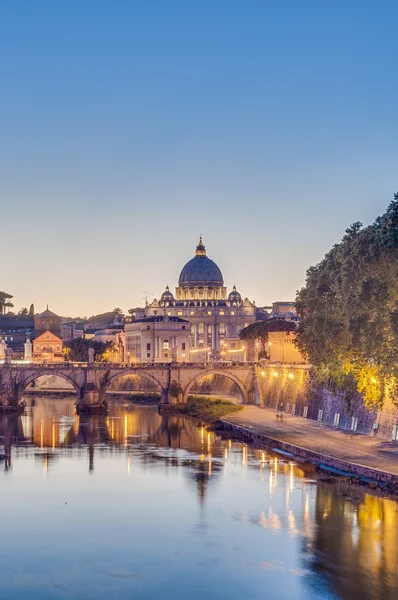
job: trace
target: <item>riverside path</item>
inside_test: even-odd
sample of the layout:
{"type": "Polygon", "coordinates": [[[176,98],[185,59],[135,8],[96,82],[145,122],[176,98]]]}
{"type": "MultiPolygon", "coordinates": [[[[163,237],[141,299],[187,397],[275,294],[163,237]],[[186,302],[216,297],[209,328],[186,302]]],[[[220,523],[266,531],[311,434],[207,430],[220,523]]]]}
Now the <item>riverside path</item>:
{"type": "Polygon", "coordinates": [[[274,410],[252,406],[246,406],[243,411],[223,418],[224,423],[231,426],[238,434],[241,430],[254,442],[265,443],[271,447],[275,441],[274,446],[315,462],[325,464],[384,481],[398,483],[398,446],[397,442],[382,440],[375,437],[340,430],[311,420],[284,414],[282,419],[277,417],[278,413],[274,410]]]}

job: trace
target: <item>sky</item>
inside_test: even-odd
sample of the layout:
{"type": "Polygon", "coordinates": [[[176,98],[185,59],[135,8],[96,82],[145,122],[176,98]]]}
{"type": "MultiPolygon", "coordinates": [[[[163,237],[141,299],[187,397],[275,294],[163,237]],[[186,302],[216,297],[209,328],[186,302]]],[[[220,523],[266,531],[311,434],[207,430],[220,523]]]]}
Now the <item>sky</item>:
{"type": "Polygon", "coordinates": [[[124,310],[143,304],[145,295],[158,298],[167,284],[174,290],[181,269],[193,255],[201,233],[209,255],[221,268],[228,289],[235,283],[242,295],[262,306],[278,300],[293,300],[309,266],[318,263],[354,220],[367,224],[383,213],[398,188],[398,55],[396,29],[398,6],[397,0],[304,1],[230,0],[15,0],[0,2],[0,290],[12,293],[16,310],[33,302],[38,312],[48,304],[53,311],[64,316],[86,316],[120,307],[124,310]]]}

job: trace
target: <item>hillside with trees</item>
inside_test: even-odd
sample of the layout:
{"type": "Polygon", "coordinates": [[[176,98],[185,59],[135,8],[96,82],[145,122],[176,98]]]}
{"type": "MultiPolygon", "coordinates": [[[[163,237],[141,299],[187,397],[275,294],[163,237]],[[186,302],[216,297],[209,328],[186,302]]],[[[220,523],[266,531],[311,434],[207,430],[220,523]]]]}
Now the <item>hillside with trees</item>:
{"type": "Polygon", "coordinates": [[[398,193],[385,212],[371,226],[363,227],[361,223],[355,223],[347,230],[341,242],[333,247],[319,264],[308,269],[305,286],[297,293],[296,308],[300,321],[297,331],[296,343],[301,351],[315,368],[314,373],[319,382],[335,389],[353,393],[361,392],[368,407],[382,406],[387,391],[394,402],[398,399],[398,193]]]}

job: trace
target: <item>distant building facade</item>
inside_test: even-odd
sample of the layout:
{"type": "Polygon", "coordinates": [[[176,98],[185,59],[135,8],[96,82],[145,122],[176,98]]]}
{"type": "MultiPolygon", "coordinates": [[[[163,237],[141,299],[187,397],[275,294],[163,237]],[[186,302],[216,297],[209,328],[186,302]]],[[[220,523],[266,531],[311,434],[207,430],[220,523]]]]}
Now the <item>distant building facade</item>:
{"type": "Polygon", "coordinates": [[[241,329],[256,321],[256,307],[254,302],[242,297],[234,285],[229,295],[225,286],[222,274],[219,268],[207,255],[205,246],[200,238],[195,255],[182,269],[174,295],[167,286],[159,300],[155,299],[143,309],[137,309],[135,315],[136,320],[154,317],[180,318],[189,322],[189,356],[184,357],[191,362],[215,359],[221,360],[224,356],[220,353],[230,350],[229,343],[242,345],[239,339],[239,333],[241,329]]]}
{"type": "Polygon", "coordinates": [[[294,343],[296,332],[282,331],[270,331],[268,334],[268,344],[269,358],[270,362],[293,363],[305,363],[306,361],[294,343]]]}
{"type": "Polygon", "coordinates": [[[124,338],[124,360],[129,363],[140,362],[170,362],[174,361],[183,362],[188,362],[190,354],[190,325],[189,321],[176,316],[153,315],[153,316],[135,320],[134,322],[125,325],[124,338]]]}
{"type": "Polygon", "coordinates": [[[36,337],[47,331],[50,331],[58,337],[62,336],[61,335],[61,318],[49,309],[47,304],[47,309],[43,312],[39,314],[34,316],[34,328],[36,337]]]}
{"type": "Polygon", "coordinates": [[[61,338],[57,336],[51,331],[47,330],[33,340],[33,360],[36,362],[59,362],[64,361],[63,350],[63,342],[61,338]]]}
{"type": "Polygon", "coordinates": [[[11,315],[0,316],[0,339],[3,339],[9,349],[16,353],[23,353],[24,349],[24,344],[27,337],[33,334],[34,328],[34,322],[33,317],[29,316],[11,315]]]}

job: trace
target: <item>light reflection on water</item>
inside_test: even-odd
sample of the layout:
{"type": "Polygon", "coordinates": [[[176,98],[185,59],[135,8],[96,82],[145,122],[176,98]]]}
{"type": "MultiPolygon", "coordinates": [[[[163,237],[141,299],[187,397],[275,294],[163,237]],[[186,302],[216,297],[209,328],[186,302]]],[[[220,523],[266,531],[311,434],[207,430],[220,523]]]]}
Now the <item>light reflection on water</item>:
{"type": "Polygon", "coordinates": [[[155,407],[142,407],[113,403],[108,416],[74,417],[74,400],[46,396],[37,400],[26,416],[0,416],[0,431],[5,457],[0,466],[1,530],[0,597],[12,600],[153,598],[194,599],[198,598],[309,599],[393,599],[398,594],[398,505],[395,501],[374,496],[355,486],[316,484],[293,463],[267,452],[219,438],[180,416],[159,415],[155,407]]]}

